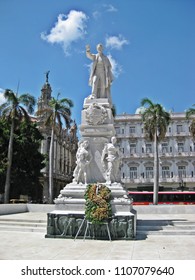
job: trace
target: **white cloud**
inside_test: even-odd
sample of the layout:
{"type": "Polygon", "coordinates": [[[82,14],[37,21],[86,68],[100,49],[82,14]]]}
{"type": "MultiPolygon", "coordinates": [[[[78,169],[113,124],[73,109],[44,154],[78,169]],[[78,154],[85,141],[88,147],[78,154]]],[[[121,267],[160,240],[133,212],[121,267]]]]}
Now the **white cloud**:
{"type": "Polygon", "coordinates": [[[116,60],[110,55],[112,54],[110,54],[107,56],[110,61],[110,62],[112,66],[112,72],[115,78],[119,78],[118,77],[122,72],[122,66],[118,64],[116,60]]]}
{"type": "Polygon", "coordinates": [[[92,14],[94,19],[96,20],[100,18],[101,14],[99,11],[94,11],[92,14]]]}
{"type": "Polygon", "coordinates": [[[117,8],[116,9],[113,5],[109,4],[104,4],[100,6],[99,9],[99,10],[94,11],[92,14],[92,15],[95,20],[98,20],[102,15],[103,14],[109,12],[109,13],[112,12],[116,12],[118,11],[117,8]]]}
{"type": "Polygon", "coordinates": [[[128,40],[127,40],[121,35],[117,36],[112,36],[108,37],[107,35],[106,42],[106,47],[110,47],[111,49],[115,49],[119,50],[122,49],[123,46],[129,44],[128,40]]]}
{"type": "Polygon", "coordinates": [[[6,101],[3,94],[4,92],[4,91],[1,87],[0,89],[0,105],[4,103],[6,101]]]}
{"type": "Polygon", "coordinates": [[[107,12],[117,12],[118,11],[113,5],[109,4],[108,5],[106,4],[103,6],[105,7],[107,12]]]}
{"type": "Polygon", "coordinates": [[[86,22],[88,18],[87,18],[86,14],[81,11],[79,11],[71,10],[68,15],[60,14],[56,23],[54,27],[50,30],[49,34],[43,33],[41,33],[41,38],[49,43],[56,43],[61,44],[66,55],[69,55],[69,51],[72,43],[77,41],[78,40],[83,38],[86,33],[86,22]]]}

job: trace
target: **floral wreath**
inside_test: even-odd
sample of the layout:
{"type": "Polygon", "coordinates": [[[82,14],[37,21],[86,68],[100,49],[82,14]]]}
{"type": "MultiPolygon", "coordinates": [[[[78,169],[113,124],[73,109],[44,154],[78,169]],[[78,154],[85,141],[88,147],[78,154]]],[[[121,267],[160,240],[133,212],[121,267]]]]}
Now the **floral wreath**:
{"type": "Polygon", "coordinates": [[[106,186],[102,184],[89,184],[86,189],[86,191],[84,197],[86,199],[85,208],[85,216],[87,220],[95,224],[100,224],[102,223],[110,217],[112,212],[111,209],[110,199],[111,197],[111,193],[110,189],[106,186]]]}

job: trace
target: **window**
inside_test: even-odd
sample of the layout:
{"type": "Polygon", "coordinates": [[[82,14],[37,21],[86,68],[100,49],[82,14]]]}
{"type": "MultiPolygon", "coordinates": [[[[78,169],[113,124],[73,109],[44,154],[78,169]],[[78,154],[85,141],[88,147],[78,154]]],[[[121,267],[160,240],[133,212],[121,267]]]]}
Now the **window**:
{"type": "Polygon", "coordinates": [[[168,152],[168,143],[162,143],[162,153],[164,153],[168,152]]]}
{"type": "Polygon", "coordinates": [[[136,153],[136,144],[134,143],[130,143],[130,154],[132,154],[136,153]]]}
{"type": "Polygon", "coordinates": [[[184,143],[183,142],[179,142],[178,145],[178,152],[184,152],[184,143]]]}
{"type": "Polygon", "coordinates": [[[162,166],[162,178],[169,178],[170,177],[170,173],[169,166],[162,166]]]}
{"type": "Polygon", "coordinates": [[[171,127],[168,128],[169,133],[171,133],[171,127]]]}
{"type": "Polygon", "coordinates": [[[120,134],[120,127],[116,127],[115,130],[116,130],[116,134],[120,134]]]}
{"type": "Polygon", "coordinates": [[[153,167],[146,167],[146,178],[153,178],[153,167]]]}
{"type": "Polygon", "coordinates": [[[177,125],[177,132],[178,134],[182,132],[183,131],[182,126],[183,125],[177,125]]]}
{"type": "Polygon", "coordinates": [[[146,144],[146,153],[152,153],[152,145],[150,144],[146,144]]]}
{"type": "Polygon", "coordinates": [[[186,166],[178,166],[178,174],[179,178],[181,178],[186,177],[186,166]]]}
{"type": "Polygon", "coordinates": [[[137,179],[137,167],[130,167],[130,179],[137,179]]]}
{"type": "Polygon", "coordinates": [[[130,134],[136,133],[135,132],[135,126],[130,126],[129,129],[130,134]]]}
{"type": "Polygon", "coordinates": [[[123,127],[121,133],[124,134],[124,130],[125,131],[123,127]]]}

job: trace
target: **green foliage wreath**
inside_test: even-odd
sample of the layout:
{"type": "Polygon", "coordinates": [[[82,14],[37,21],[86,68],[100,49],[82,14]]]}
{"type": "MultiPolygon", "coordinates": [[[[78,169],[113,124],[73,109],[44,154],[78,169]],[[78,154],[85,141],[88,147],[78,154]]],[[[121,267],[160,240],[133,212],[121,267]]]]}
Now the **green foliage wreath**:
{"type": "Polygon", "coordinates": [[[102,184],[89,184],[86,189],[85,196],[84,196],[86,200],[85,207],[85,216],[87,220],[95,224],[100,224],[106,220],[111,216],[111,205],[110,203],[111,193],[110,189],[106,186],[102,184]]]}

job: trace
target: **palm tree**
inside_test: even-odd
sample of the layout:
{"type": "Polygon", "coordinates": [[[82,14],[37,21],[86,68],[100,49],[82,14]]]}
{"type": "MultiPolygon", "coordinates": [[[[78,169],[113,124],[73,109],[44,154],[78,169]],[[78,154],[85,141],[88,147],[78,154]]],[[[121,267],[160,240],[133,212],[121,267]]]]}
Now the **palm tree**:
{"type": "Polygon", "coordinates": [[[7,168],[5,185],[4,202],[5,203],[9,203],[10,184],[11,176],[12,159],[13,155],[13,140],[14,136],[15,120],[18,119],[19,121],[24,118],[29,121],[29,117],[28,113],[32,114],[34,109],[35,103],[36,102],[34,97],[29,94],[23,94],[19,96],[11,90],[7,88],[4,92],[4,97],[7,101],[0,106],[0,111],[3,117],[7,117],[10,119],[11,123],[10,135],[9,142],[8,150],[7,163],[7,168]],[[22,106],[20,105],[23,104],[26,108],[26,109],[22,106]]]}
{"type": "MultiPolygon", "coordinates": [[[[190,131],[193,138],[195,139],[195,108],[191,108],[193,107],[189,108],[186,112],[186,118],[189,119],[191,118],[189,117],[193,117],[190,125],[190,131]]],[[[195,104],[191,105],[194,106],[195,106],[195,104]]]]}
{"type": "Polygon", "coordinates": [[[51,126],[51,137],[49,153],[49,203],[53,203],[53,180],[54,160],[54,138],[55,132],[57,128],[62,129],[62,119],[64,120],[67,128],[71,127],[70,126],[71,120],[71,107],[73,107],[73,103],[70,99],[66,98],[64,98],[60,100],[58,100],[59,95],[58,93],[57,99],[53,98],[49,101],[49,106],[42,109],[37,112],[37,115],[41,115],[45,113],[46,113],[47,117],[45,123],[46,126],[51,126]]]}
{"type": "Polygon", "coordinates": [[[164,108],[159,104],[154,104],[150,99],[146,98],[145,98],[141,100],[141,106],[146,106],[144,111],[143,109],[142,114],[142,119],[144,126],[146,137],[150,139],[149,140],[154,142],[154,182],[153,193],[154,191],[153,198],[153,204],[157,205],[158,203],[159,178],[159,165],[158,146],[159,142],[165,138],[166,131],[170,121],[170,114],[164,110],[164,108]]]}

